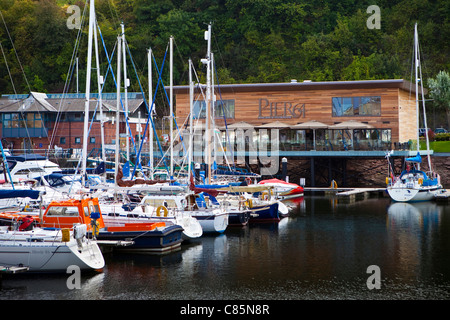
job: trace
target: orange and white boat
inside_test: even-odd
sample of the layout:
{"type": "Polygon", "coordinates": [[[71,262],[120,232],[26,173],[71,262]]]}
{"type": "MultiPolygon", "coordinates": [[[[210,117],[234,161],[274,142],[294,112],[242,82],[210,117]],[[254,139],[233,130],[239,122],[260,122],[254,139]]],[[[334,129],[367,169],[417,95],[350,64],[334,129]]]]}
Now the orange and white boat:
{"type": "Polygon", "coordinates": [[[87,226],[78,222],[68,228],[45,228],[35,226],[35,223],[40,221],[39,217],[30,215],[24,215],[17,212],[4,212],[0,214],[3,224],[0,228],[0,264],[6,268],[17,267],[25,267],[31,272],[67,272],[69,266],[77,266],[82,270],[94,270],[103,269],[105,262],[102,253],[96,241],[87,237],[87,226]]]}
{"type": "Polygon", "coordinates": [[[124,246],[114,246],[114,249],[130,251],[140,251],[150,253],[163,253],[177,249],[180,247],[182,240],[182,234],[183,228],[178,225],[167,225],[163,222],[125,223],[121,224],[107,225],[103,219],[99,203],[97,198],[89,198],[81,200],[75,199],[61,201],[52,201],[48,206],[42,218],[41,225],[45,227],[60,228],[68,228],[75,223],[81,223],[88,226],[88,232],[94,236],[100,244],[106,244],[110,241],[116,242],[121,241],[128,242],[132,240],[133,244],[124,246]]]}
{"type": "Polygon", "coordinates": [[[304,194],[304,188],[299,185],[274,178],[273,179],[261,180],[258,184],[270,186],[273,186],[274,190],[274,196],[278,199],[286,199],[303,196],[304,194]]]}

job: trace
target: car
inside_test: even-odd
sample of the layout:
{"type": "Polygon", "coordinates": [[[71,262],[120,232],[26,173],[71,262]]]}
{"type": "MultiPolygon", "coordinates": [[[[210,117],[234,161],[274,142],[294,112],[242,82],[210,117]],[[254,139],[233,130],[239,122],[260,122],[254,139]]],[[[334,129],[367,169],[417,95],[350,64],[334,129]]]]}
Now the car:
{"type": "MultiPolygon", "coordinates": [[[[419,128],[419,136],[425,136],[426,128],[419,128]]],[[[428,133],[430,133],[431,129],[428,128],[428,133]]]]}
{"type": "Polygon", "coordinates": [[[447,133],[448,131],[444,128],[436,128],[434,132],[437,134],[440,133],[447,133]]]}

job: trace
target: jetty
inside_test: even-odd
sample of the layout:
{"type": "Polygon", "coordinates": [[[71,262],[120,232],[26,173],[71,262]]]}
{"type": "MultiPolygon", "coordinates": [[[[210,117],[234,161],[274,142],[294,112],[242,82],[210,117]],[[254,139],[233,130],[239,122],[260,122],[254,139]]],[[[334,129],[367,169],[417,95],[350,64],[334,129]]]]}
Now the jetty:
{"type": "Polygon", "coordinates": [[[366,199],[373,195],[375,196],[382,197],[385,195],[386,188],[362,188],[340,187],[304,187],[304,193],[320,193],[328,195],[336,195],[338,198],[338,200],[347,201],[353,201],[359,199],[366,199]]]}
{"type": "Polygon", "coordinates": [[[25,272],[29,270],[29,267],[23,266],[11,266],[7,267],[3,266],[0,265],[0,281],[1,283],[3,273],[4,274],[13,274],[25,272]]]}
{"type": "Polygon", "coordinates": [[[441,202],[447,202],[450,198],[450,191],[446,189],[444,189],[439,192],[440,193],[435,194],[435,200],[441,202]]]}

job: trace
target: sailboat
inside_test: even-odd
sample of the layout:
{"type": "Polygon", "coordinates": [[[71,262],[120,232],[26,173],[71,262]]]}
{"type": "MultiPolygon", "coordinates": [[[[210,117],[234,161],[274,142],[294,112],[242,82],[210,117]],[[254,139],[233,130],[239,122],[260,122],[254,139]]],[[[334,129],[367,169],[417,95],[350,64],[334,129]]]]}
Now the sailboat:
{"type": "Polygon", "coordinates": [[[88,237],[86,224],[78,223],[67,225],[66,228],[47,228],[34,226],[36,223],[40,223],[41,219],[36,212],[29,215],[24,215],[18,212],[14,213],[6,212],[0,213],[2,220],[2,224],[10,224],[0,226],[0,265],[4,266],[8,268],[15,267],[24,267],[30,272],[66,272],[69,266],[77,265],[81,270],[97,270],[102,269],[105,265],[103,255],[96,240],[88,237]]]}
{"type": "Polygon", "coordinates": [[[424,201],[428,201],[434,199],[436,194],[442,190],[439,174],[432,169],[432,165],[430,155],[428,132],[425,133],[426,140],[428,164],[429,171],[425,172],[419,167],[422,162],[422,158],[420,153],[419,134],[419,81],[421,85],[422,103],[425,129],[427,128],[425,106],[425,101],[423,91],[423,82],[419,80],[422,78],[420,63],[417,24],[415,26],[414,42],[415,64],[416,107],[417,121],[417,152],[416,156],[405,159],[406,165],[406,169],[402,171],[400,175],[395,177],[389,160],[390,152],[386,155],[389,165],[390,177],[388,180],[387,192],[392,200],[401,202],[424,201]]]}

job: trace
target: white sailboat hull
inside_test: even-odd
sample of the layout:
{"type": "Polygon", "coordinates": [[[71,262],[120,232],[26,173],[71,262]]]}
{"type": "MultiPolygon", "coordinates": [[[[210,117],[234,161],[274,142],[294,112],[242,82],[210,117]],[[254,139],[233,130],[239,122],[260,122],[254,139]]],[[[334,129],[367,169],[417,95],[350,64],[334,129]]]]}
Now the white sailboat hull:
{"type": "Polygon", "coordinates": [[[102,269],[105,264],[103,256],[96,242],[90,241],[84,241],[80,247],[76,240],[72,239],[68,242],[64,242],[53,239],[38,240],[31,235],[27,239],[23,237],[23,232],[9,232],[10,235],[3,233],[0,242],[0,265],[7,267],[16,266],[21,266],[28,267],[30,272],[67,272],[68,266],[77,266],[82,270],[93,270],[102,269]]]}
{"type": "Polygon", "coordinates": [[[440,187],[432,188],[423,188],[421,189],[417,188],[395,187],[391,187],[386,189],[392,200],[399,202],[427,201],[433,200],[435,198],[435,194],[439,192],[441,189],[440,187]]]}
{"type": "Polygon", "coordinates": [[[206,212],[197,212],[193,215],[199,222],[201,226],[204,233],[223,233],[228,226],[228,213],[224,212],[220,212],[218,213],[214,212],[210,212],[204,211],[206,212]]]}

